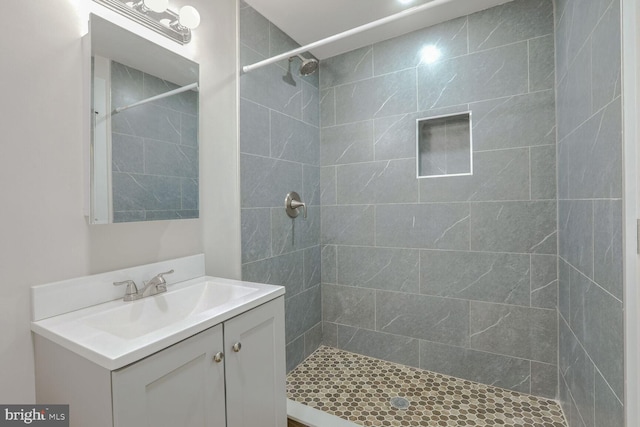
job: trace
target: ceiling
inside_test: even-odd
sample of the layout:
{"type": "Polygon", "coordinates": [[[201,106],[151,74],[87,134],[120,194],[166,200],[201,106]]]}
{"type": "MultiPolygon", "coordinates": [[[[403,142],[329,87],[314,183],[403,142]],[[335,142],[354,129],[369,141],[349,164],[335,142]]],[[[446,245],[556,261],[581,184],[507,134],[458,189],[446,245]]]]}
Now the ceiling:
{"type": "MultiPolygon", "coordinates": [[[[251,6],[303,46],[310,43],[425,3],[431,0],[415,0],[405,5],[396,0],[246,0],[251,6]]],[[[419,29],[505,3],[511,0],[439,0],[436,6],[396,21],[366,31],[315,49],[311,51],[320,60],[380,41],[404,34],[419,29]]]]}

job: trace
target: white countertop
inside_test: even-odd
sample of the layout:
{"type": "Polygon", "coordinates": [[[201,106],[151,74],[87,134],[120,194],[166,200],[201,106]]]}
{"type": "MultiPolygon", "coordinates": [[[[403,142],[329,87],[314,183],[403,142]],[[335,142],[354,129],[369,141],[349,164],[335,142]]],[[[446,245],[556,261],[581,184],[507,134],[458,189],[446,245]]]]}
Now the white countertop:
{"type": "Polygon", "coordinates": [[[167,292],[127,303],[121,299],[102,303],[40,320],[31,322],[31,331],[64,347],[109,370],[116,370],[152,354],[200,332],[285,294],[285,287],[203,276],[171,285],[167,292]]]}

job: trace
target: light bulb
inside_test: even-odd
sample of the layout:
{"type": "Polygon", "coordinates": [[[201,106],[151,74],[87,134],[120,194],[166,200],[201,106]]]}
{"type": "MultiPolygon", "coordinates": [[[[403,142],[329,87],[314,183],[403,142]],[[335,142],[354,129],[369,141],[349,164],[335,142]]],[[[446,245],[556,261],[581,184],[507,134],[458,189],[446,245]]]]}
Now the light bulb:
{"type": "Polygon", "coordinates": [[[163,12],[167,9],[169,1],[170,0],[143,0],[145,6],[155,12],[159,13],[163,12]]]}
{"type": "Polygon", "coordinates": [[[195,29],[200,23],[200,16],[198,12],[194,7],[190,6],[185,6],[180,9],[179,14],[179,24],[190,29],[195,29]]]}
{"type": "Polygon", "coordinates": [[[422,49],[420,54],[421,58],[421,62],[427,64],[431,64],[439,60],[442,54],[439,48],[434,45],[427,45],[422,49]]]}

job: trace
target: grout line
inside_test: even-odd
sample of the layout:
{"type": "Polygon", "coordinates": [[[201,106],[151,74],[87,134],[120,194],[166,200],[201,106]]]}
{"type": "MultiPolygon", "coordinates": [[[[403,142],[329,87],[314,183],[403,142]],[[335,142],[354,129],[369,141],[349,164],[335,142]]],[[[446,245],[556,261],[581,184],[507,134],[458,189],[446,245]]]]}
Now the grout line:
{"type": "Polygon", "coordinates": [[[596,280],[595,275],[595,203],[596,202],[592,201],[591,206],[592,224],[591,231],[591,235],[592,243],[591,241],[592,251],[592,257],[591,274],[592,280],[595,284],[596,280]]]}
{"type": "Polygon", "coordinates": [[[528,172],[529,184],[529,200],[533,200],[532,195],[532,156],[531,147],[529,147],[528,150],[528,164],[529,168],[528,172]]]}
{"type": "Polygon", "coordinates": [[[532,91],[531,90],[531,81],[530,70],[531,66],[530,49],[530,40],[527,40],[527,78],[528,92],[532,91]]]}

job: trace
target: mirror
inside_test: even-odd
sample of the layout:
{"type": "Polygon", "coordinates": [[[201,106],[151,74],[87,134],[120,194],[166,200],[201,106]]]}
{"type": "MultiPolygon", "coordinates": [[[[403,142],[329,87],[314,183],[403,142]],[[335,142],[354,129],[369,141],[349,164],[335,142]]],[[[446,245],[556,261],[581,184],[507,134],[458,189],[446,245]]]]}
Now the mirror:
{"type": "Polygon", "coordinates": [[[91,190],[90,223],[95,224],[192,218],[199,217],[198,95],[199,71],[198,64],[151,42],[91,13],[90,18],[91,70],[91,190]]]}

